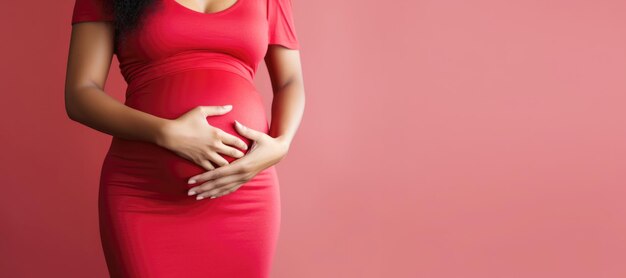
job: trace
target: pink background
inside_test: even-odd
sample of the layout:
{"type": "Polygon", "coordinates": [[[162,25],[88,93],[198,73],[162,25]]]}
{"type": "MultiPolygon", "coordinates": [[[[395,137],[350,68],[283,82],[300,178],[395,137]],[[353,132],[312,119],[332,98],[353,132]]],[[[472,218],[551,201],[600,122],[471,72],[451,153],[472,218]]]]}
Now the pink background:
{"type": "MultiPolygon", "coordinates": [[[[281,233],[272,276],[276,277],[626,277],[626,84],[626,2],[615,0],[583,1],[373,1],[292,1],[300,43],[307,98],[304,120],[288,155],[278,166],[283,211],[281,233]]],[[[3,38],[0,89],[2,93],[2,158],[0,162],[0,277],[106,277],[106,265],[100,249],[97,221],[97,184],[100,168],[110,137],[69,120],[64,111],[63,92],[73,1],[5,1],[1,2],[3,38]]],[[[122,100],[125,85],[114,59],[106,91],[122,100]]],[[[256,81],[269,106],[271,96],[267,73],[262,65],[256,81]]]]}

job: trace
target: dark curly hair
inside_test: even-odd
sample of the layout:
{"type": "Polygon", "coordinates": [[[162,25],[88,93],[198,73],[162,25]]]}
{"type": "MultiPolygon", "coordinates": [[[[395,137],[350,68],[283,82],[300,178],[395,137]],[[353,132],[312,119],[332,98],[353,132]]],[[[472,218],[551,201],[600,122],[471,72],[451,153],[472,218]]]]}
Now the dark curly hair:
{"type": "Polygon", "coordinates": [[[107,0],[112,2],[110,8],[111,8],[115,18],[114,27],[115,25],[115,38],[116,42],[122,42],[127,34],[136,29],[138,25],[142,22],[143,15],[150,10],[156,7],[156,0],[107,0]]]}

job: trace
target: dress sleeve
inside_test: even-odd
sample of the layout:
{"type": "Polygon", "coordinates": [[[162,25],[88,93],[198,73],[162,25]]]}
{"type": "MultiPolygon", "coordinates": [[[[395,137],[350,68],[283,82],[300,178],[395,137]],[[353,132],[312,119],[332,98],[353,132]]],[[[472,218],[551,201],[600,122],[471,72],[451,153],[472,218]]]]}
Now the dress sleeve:
{"type": "Polygon", "coordinates": [[[279,44],[291,49],[299,49],[300,45],[297,37],[293,18],[291,0],[268,0],[268,13],[267,11],[268,19],[268,30],[269,40],[268,44],[279,44]]]}
{"type": "Polygon", "coordinates": [[[88,21],[113,21],[114,17],[112,11],[112,0],[75,0],[75,1],[71,23],[72,25],[76,23],[88,21]]]}

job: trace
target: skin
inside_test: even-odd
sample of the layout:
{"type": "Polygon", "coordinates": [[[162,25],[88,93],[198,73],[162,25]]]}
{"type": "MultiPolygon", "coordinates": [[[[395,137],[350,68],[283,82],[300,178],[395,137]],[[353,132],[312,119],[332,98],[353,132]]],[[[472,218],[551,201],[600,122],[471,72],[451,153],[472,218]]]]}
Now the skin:
{"type": "Polygon", "coordinates": [[[235,123],[235,130],[243,136],[252,140],[253,144],[245,155],[236,148],[248,149],[247,144],[237,137],[211,125],[206,120],[207,116],[226,114],[230,110],[215,106],[198,106],[176,119],[165,119],[128,107],[105,93],[104,88],[113,56],[113,40],[114,30],[111,22],[98,21],[75,23],[72,29],[66,75],[65,92],[66,112],[71,119],[94,129],[120,138],[150,142],[166,148],[187,159],[203,167],[207,172],[189,178],[198,185],[189,189],[189,194],[199,200],[209,197],[219,197],[233,192],[262,171],[276,164],[285,157],[301,121],[305,105],[304,89],[299,51],[276,45],[269,45],[265,60],[270,77],[273,91],[272,118],[268,134],[235,123]],[[220,154],[238,158],[229,164],[220,154]],[[217,164],[217,168],[210,162],[217,164]]]}
{"type": "Polygon", "coordinates": [[[198,12],[209,13],[213,13],[221,11],[226,9],[235,4],[238,0],[207,1],[203,0],[177,0],[175,1],[190,9],[198,12]]]}

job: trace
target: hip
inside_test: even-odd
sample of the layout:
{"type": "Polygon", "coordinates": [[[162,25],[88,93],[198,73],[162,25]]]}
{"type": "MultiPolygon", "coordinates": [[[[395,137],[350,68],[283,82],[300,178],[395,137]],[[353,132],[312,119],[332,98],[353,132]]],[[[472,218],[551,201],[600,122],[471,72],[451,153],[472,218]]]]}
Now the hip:
{"type": "MultiPolygon", "coordinates": [[[[100,183],[102,190],[110,195],[119,195],[144,197],[149,196],[159,199],[165,198],[167,200],[182,199],[196,199],[188,196],[186,191],[197,184],[187,184],[187,180],[191,177],[209,171],[195,163],[179,156],[173,152],[154,144],[138,141],[127,140],[113,137],[109,150],[106,154],[101,168],[100,183]]],[[[246,191],[250,194],[260,197],[277,190],[278,178],[275,166],[271,166],[263,170],[245,183],[235,192],[246,191]]]]}

